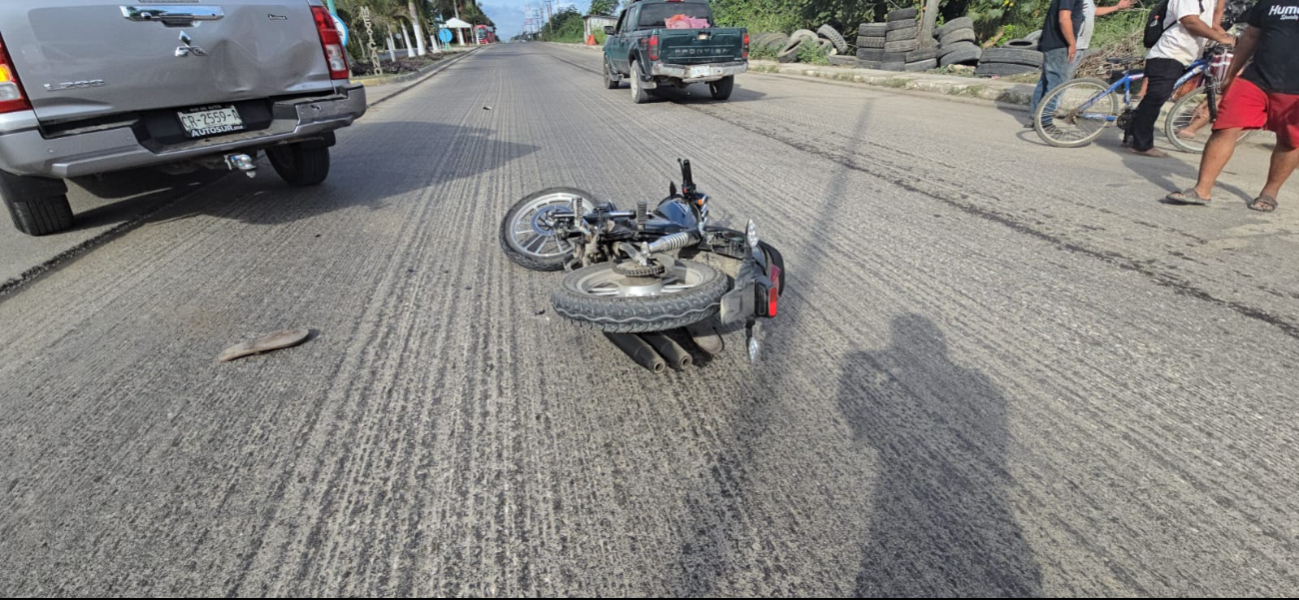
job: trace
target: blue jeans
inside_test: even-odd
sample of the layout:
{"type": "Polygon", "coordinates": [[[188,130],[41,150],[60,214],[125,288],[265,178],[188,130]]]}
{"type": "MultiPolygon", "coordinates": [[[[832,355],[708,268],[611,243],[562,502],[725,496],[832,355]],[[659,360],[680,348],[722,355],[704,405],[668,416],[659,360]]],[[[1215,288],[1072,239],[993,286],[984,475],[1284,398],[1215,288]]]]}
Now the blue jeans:
{"type": "Polygon", "coordinates": [[[1030,119],[1035,119],[1039,105],[1044,97],[1057,87],[1071,79],[1075,65],[1068,59],[1068,48],[1061,48],[1043,52],[1042,75],[1034,92],[1030,105],[1030,119]]]}

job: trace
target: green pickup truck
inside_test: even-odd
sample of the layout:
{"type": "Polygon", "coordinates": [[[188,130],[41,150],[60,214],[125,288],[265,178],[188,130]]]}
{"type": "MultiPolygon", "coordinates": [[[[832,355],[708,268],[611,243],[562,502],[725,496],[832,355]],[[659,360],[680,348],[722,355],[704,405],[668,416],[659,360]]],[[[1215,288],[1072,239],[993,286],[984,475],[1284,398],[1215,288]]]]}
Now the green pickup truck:
{"type": "Polygon", "coordinates": [[[630,82],[634,102],[638,104],[649,100],[653,90],[662,85],[671,85],[681,89],[692,83],[707,83],[714,99],[725,100],[732,94],[735,76],[748,70],[749,36],[744,28],[713,28],[712,14],[706,0],[632,0],[620,14],[617,25],[604,28],[608,37],[604,46],[603,76],[606,89],[620,88],[622,78],[627,78],[630,82]]]}

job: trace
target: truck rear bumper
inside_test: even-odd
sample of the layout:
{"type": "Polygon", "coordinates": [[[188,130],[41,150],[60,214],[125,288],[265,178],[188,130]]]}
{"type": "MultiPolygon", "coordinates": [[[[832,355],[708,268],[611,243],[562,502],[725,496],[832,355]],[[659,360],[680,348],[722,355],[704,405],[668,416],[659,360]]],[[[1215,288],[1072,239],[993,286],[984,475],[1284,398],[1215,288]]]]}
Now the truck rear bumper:
{"type": "Polygon", "coordinates": [[[0,169],[14,174],[64,178],[77,177],[133,168],[173,163],[212,155],[267,147],[313,137],[347,126],[366,113],[367,106],[365,89],[360,83],[337,87],[337,93],[327,96],[290,99],[274,102],[272,106],[273,120],[269,128],[155,147],[142,143],[130,126],[126,126],[46,138],[38,128],[34,116],[30,119],[11,118],[0,124],[0,169]]]}
{"type": "Polygon", "coordinates": [[[737,75],[747,71],[748,63],[744,62],[697,65],[679,65],[656,63],[651,66],[651,75],[657,77],[667,77],[680,80],[687,83],[709,82],[719,80],[725,77],[737,75]]]}

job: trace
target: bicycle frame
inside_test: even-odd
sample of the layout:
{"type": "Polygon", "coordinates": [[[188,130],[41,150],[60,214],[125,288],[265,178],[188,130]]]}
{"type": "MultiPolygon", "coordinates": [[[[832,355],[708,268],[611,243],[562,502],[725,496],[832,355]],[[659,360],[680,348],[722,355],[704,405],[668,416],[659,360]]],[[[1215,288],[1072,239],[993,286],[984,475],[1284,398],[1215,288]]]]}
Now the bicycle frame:
{"type": "MultiPolygon", "coordinates": [[[[1123,99],[1125,106],[1131,106],[1131,89],[1134,82],[1141,81],[1146,77],[1145,73],[1138,73],[1134,74],[1129,71],[1123,78],[1116,82],[1109,88],[1093,97],[1075,110],[1079,118],[1114,122],[1119,118],[1114,115],[1090,115],[1083,112],[1104,98],[1115,93],[1121,88],[1123,89],[1123,99]]],[[[1193,78],[1207,71],[1210,65],[1210,61],[1204,57],[1193,62],[1182,77],[1180,77],[1174,85],[1174,89],[1178,89],[1193,78]]]]}

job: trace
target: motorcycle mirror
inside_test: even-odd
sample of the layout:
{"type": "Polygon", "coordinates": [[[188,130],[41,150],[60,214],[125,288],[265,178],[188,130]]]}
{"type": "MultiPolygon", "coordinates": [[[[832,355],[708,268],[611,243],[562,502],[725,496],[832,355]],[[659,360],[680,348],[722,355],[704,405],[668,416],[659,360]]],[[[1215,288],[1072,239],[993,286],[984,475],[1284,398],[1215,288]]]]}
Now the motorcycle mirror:
{"type": "Polygon", "coordinates": [[[669,198],[675,197],[677,194],[677,190],[675,182],[670,182],[669,198]]]}

